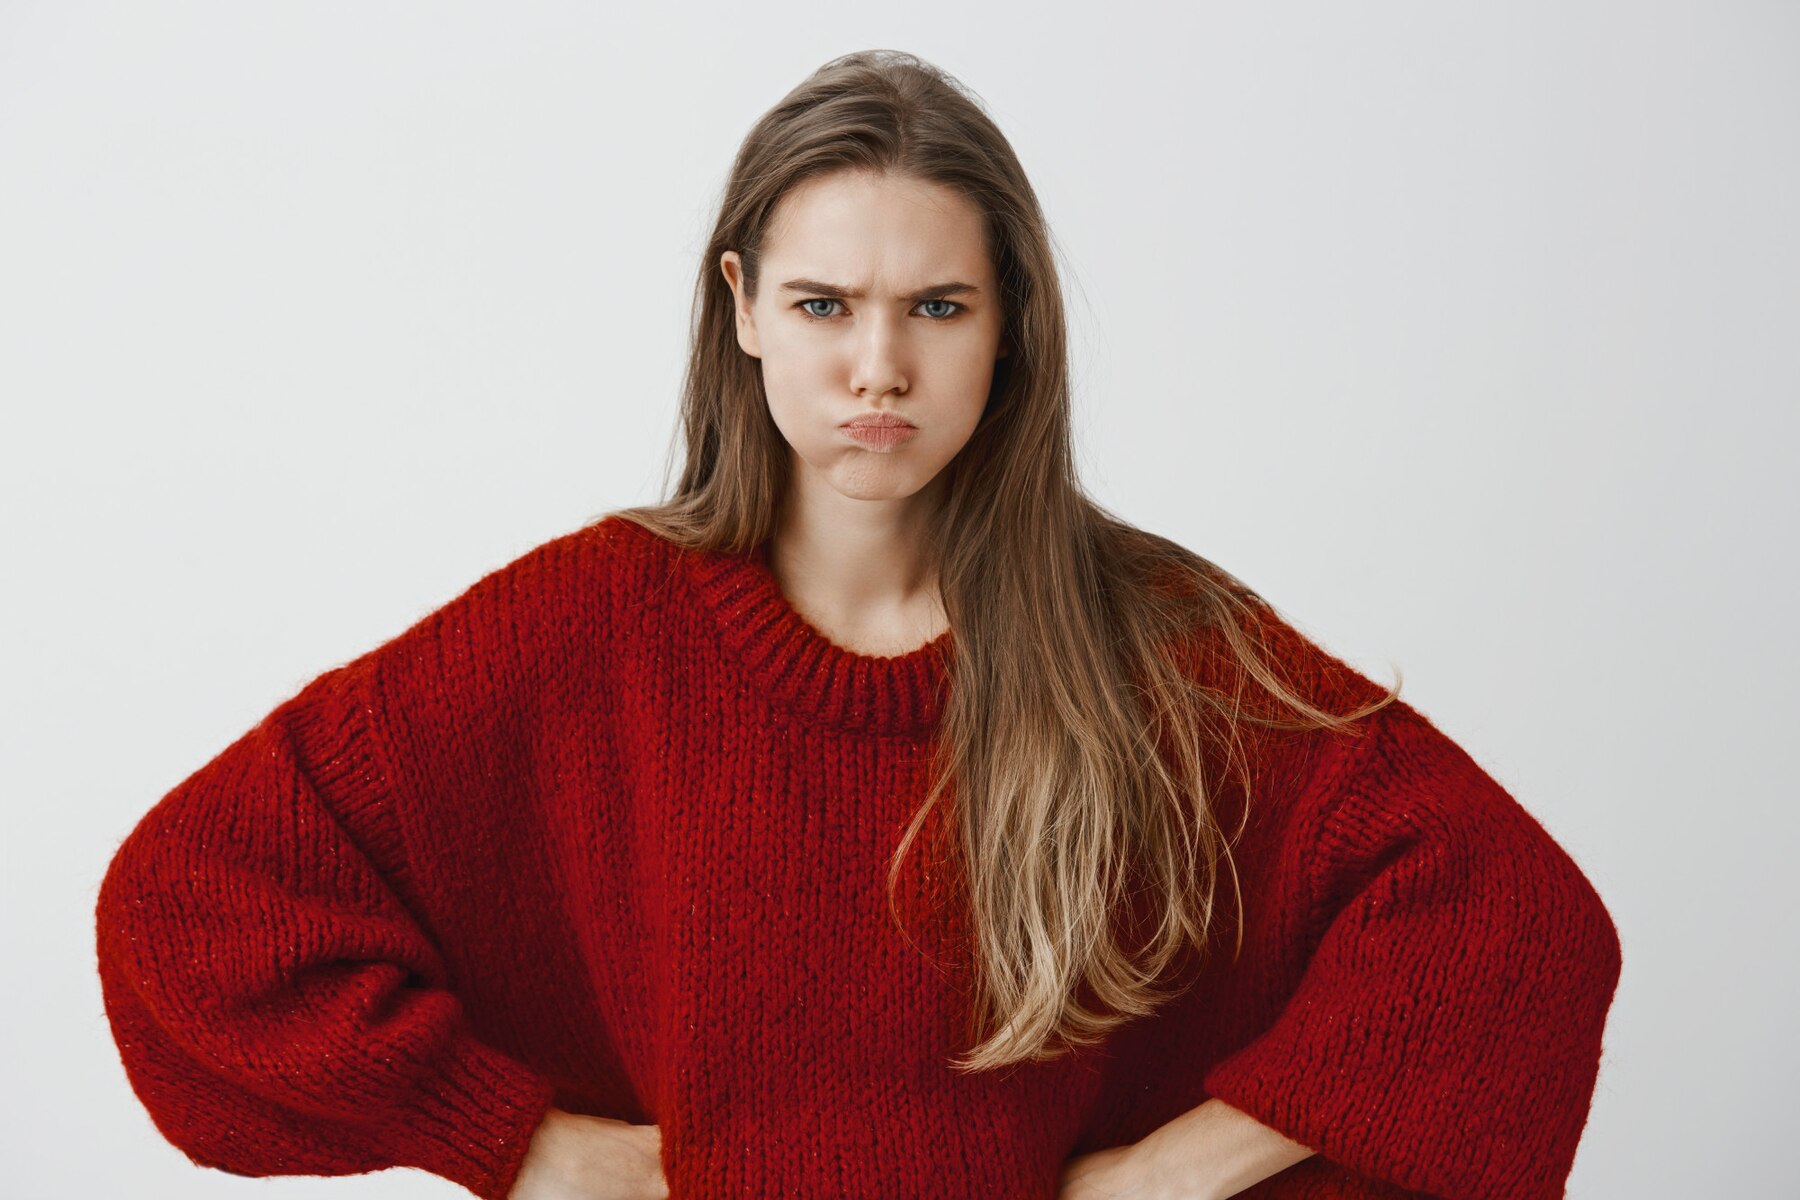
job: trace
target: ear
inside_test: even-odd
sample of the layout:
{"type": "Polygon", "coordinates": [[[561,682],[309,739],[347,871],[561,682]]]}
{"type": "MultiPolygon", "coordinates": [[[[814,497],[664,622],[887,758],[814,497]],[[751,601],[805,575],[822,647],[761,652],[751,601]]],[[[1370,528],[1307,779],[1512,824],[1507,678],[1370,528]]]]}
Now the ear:
{"type": "Polygon", "coordinates": [[[736,250],[727,250],[721,255],[720,268],[733,293],[736,331],[738,344],[746,355],[760,359],[761,355],[760,346],[750,306],[744,295],[741,257],[736,250]]]}

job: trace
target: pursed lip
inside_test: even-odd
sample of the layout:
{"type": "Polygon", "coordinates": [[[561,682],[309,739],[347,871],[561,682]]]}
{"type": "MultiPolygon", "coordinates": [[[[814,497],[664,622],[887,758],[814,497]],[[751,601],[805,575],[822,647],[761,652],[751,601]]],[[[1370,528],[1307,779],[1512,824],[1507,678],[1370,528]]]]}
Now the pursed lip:
{"type": "Polygon", "coordinates": [[[888,427],[907,428],[916,428],[913,423],[896,414],[884,413],[863,414],[843,423],[841,427],[848,428],[884,428],[888,427]]]}

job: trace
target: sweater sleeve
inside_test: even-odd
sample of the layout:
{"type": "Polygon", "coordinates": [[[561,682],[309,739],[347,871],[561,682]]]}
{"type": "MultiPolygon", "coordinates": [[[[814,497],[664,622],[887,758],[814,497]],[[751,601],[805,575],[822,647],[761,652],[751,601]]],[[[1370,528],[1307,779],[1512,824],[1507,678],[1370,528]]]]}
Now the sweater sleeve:
{"type": "Polygon", "coordinates": [[[1604,1023],[1620,973],[1620,943],[1606,908],[1584,874],[1546,830],[1456,744],[1415,710],[1398,702],[1374,716],[1347,781],[1338,787],[1313,848],[1313,927],[1319,933],[1296,990],[1270,1028],[1206,1073],[1204,1090],[1350,1170],[1386,1184],[1448,1200],[1542,1200],[1562,1196],[1596,1083],[1604,1023]]]}
{"type": "Polygon", "coordinates": [[[98,960],[105,1009],[130,1084],[162,1135],[197,1164],[241,1176],[356,1174],[400,1165],[424,1169],[487,1199],[505,1197],[554,1089],[537,1071],[479,1039],[450,986],[441,954],[391,886],[401,866],[399,837],[379,752],[371,745],[370,655],[322,674],[167,794],[142,818],[114,854],[95,904],[98,960]]]}

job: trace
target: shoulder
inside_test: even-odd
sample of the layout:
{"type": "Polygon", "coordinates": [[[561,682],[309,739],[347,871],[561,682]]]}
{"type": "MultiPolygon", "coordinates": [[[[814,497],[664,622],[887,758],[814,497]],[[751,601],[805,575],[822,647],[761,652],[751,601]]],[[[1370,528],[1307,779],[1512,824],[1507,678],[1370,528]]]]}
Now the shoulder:
{"type": "Polygon", "coordinates": [[[665,569],[667,545],[646,530],[610,514],[534,544],[484,572],[350,664],[366,671],[395,706],[493,702],[510,693],[524,694],[550,684],[559,673],[591,669],[596,655],[604,655],[622,606],[642,593],[642,582],[665,569]]]}
{"type": "Polygon", "coordinates": [[[1544,830],[1497,778],[1427,715],[1406,701],[1396,700],[1369,719],[1366,734],[1344,753],[1342,779],[1334,794],[1326,797],[1329,821],[1342,837],[1352,841],[1364,836],[1377,840],[1471,842],[1495,846],[1544,835],[1544,830]]]}
{"type": "Polygon", "coordinates": [[[588,621],[600,621],[619,598],[636,594],[639,578],[667,569],[673,548],[649,531],[611,513],[537,543],[478,576],[449,599],[427,613],[393,640],[426,644],[456,630],[466,637],[495,641],[546,636],[588,621]]]}
{"type": "Polygon", "coordinates": [[[502,595],[525,601],[611,597],[641,572],[665,569],[672,561],[674,547],[644,527],[615,513],[609,513],[540,542],[482,575],[456,599],[478,604],[502,595]]]}
{"type": "Polygon", "coordinates": [[[1141,557],[1131,572],[1180,614],[1178,634],[1169,640],[1170,649],[1195,681],[1246,711],[1276,718],[1293,715],[1293,710],[1269,693],[1272,682],[1310,705],[1335,713],[1353,711],[1380,699],[1392,690],[1352,663],[1338,649],[1270,596],[1219,564],[1167,540],[1139,532],[1129,542],[1141,557]]]}

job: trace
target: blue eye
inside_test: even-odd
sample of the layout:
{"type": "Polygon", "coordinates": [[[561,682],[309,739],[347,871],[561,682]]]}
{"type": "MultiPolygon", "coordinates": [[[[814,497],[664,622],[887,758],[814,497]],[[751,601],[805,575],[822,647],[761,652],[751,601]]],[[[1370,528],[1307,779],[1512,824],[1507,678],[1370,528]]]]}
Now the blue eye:
{"type": "MultiPolygon", "coordinates": [[[[842,304],[838,299],[821,297],[808,299],[797,302],[795,306],[808,320],[819,322],[831,320],[837,314],[825,315],[816,314],[809,306],[817,304],[828,305],[842,304]]],[[[946,323],[967,307],[960,303],[940,298],[921,301],[920,305],[939,305],[948,306],[949,311],[929,317],[933,323],[946,323]]]]}

